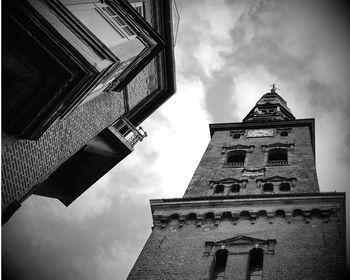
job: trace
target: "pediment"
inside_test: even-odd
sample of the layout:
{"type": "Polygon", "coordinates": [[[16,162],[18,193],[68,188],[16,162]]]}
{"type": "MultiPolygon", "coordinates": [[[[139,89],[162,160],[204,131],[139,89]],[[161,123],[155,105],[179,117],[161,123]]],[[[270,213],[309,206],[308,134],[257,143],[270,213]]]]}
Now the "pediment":
{"type": "Polygon", "coordinates": [[[226,148],[230,150],[235,149],[249,149],[252,147],[250,146],[239,144],[237,145],[235,145],[227,147],[226,148]]]}
{"type": "Polygon", "coordinates": [[[267,178],[263,179],[259,179],[256,181],[270,182],[274,182],[287,181],[291,181],[295,179],[296,178],[290,178],[279,176],[274,176],[267,178]]]}
{"type": "Polygon", "coordinates": [[[214,246],[219,246],[224,245],[228,246],[229,245],[246,245],[263,244],[267,244],[269,240],[265,240],[251,237],[245,236],[237,236],[231,238],[219,241],[214,243],[214,246]]]}
{"type": "Polygon", "coordinates": [[[233,178],[227,178],[220,180],[216,181],[212,180],[213,181],[209,181],[210,186],[211,185],[216,184],[224,184],[241,183],[249,181],[247,180],[241,180],[233,178]]]}
{"type": "Polygon", "coordinates": [[[280,147],[289,147],[294,144],[283,143],[279,142],[278,143],[274,143],[272,144],[266,145],[267,148],[280,147]]]}

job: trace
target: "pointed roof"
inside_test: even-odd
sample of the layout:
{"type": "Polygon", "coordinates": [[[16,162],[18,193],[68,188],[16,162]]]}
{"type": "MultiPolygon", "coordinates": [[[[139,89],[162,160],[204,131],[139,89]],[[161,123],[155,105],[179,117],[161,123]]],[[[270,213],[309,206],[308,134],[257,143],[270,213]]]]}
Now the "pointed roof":
{"type": "Polygon", "coordinates": [[[295,118],[288,107],[286,101],[275,91],[279,89],[277,89],[273,83],[271,90],[267,93],[262,96],[259,100],[254,107],[243,120],[243,122],[258,122],[288,120],[294,120],[295,118]]]}

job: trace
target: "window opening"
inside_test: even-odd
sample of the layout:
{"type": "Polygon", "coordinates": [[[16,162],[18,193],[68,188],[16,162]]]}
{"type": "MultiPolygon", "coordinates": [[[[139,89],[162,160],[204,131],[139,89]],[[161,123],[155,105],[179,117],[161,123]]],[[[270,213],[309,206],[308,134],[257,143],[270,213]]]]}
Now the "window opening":
{"type": "Polygon", "coordinates": [[[234,133],[233,136],[233,138],[237,139],[240,138],[240,134],[238,133],[234,133]]]}
{"type": "Polygon", "coordinates": [[[271,183],[267,183],[263,185],[263,191],[266,192],[273,192],[274,188],[273,184],[271,183]]]}
{"type": "Polygon", "coordinates": [[[142,17],[146,16],[144,14],[144,2],[133,2],[135,3],[130,3],[142,17]]]}
{"type": "Polygon", "coordinates": [[[249,256],[248,280],[260,280],[262,279],[263,267],[263,250],[260,248],[254,248],[250,251],[249,256]]]}
{"type": "Polygon", "coordinates": [[[244,164],[246,153],[245,151],[233,151],[228,154],[226,166],[229,167],[243,167],[244,165],[244,164]]]}
{"type": "Polygon", "coordinates": [[[131,40],[136,38],[136,34],[132,28],[128,24],[118,13],[118,12],[111,7],[105,4],[97,3],[92,3],[86,4],[65,5],[89,30],[109,48],[121,44],[126,41],[131,40]]]}
{"type": "Polygon", "coordinates": [[[281,191],[285,192],[290,191],[290,184],[285,182],[284,182],[280,184],[279,189],[281,191]]]}
{"type": "Polygon", "coordinates": [[[240,190],[240,185],[238,184],[233,184],[231,187],[231,192],[236,193],[238,193],[240,190]]]}
{"type": "Polygon", "coordinates": [[[288,157],[287,150],[283,149],[273,149],[269,151],[267,164],[270,165],[274,166],[279,165],[287,165],[288,163],[288,157]]]}
{"type": "Polygon", "coordinates": [[[215,188],[215,193],[223,193],[224,191],[224,185],[217,185],[215,188]]]}
{"type": "Polygon", "coordinates": [[[228,251],[225,249],[220,249],[216,251],[215,256],[215,263],[212,276],[211,279],[214,280],[220,279],[224,280],[227,260],[228,251]]]}
{"type": "Polygon", "coordinates": [[[282,137],[288,136],[288,131],[281,131],[280,136],[284,136],[282,137]]]}

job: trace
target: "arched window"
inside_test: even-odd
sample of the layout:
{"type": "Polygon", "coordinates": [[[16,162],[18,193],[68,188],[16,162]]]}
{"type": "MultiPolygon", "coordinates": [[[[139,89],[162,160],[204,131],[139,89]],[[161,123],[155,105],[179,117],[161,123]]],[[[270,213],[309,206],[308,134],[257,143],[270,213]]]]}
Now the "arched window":
{"type": "Polygon", "coordinates": [[[246,155],[246,151],[243,151],[240,150],[236,151],[232,151],[229,153],[228,153],[226,165],[228,167],[243,167],[246,155]]]}
{"type": "Polygon", "coordinates": [[[262,279],[263,265],[263,250],[260,248],[254,248],[250,251],[249,256],[248,276],[248,279],[251,280],[258,280],[262,279]]]}
{"type": "Polygon", "coordinates": [[[223,193],[224,191],[224,187],[225,189],[224,185],[217,185],[215,188],[214,192],[217,193],[223,193]]]}
{"type": "Polygon", "coordinates": [[[267,165],[273,166],[282,165],[287,165],[288,163],[288,154],[286,149],[276,148],[278,149],[273,149],[269,151],[267,165]]]}
{"type": "Polygon", "coordinates": [[[216,251],[215,256],[215,262],[213,270],[211,279],[214,280],[218,279],[223,280],[225,276],[225,271],[227,260],[228,251],[225,249],[220,249],[216,251]]]}
{"type": "Polygon", "coordinates": [[[273,184],[269,183],[265,183],[263,186],[263,192],[273,192],[274,188],[273,184]]]}
{"type": "Polygon", "coordinates": [[[290,184],[286,182],[284,182],[280,184],[279,189],[279,190],[283,192],[287,192],[290,191],[290,184]]]}
{"type": "Polygon", "coordinates": [[[233,184],[231,187],[231,192],[236,193],[238,193],[240,190],[240,185],[238,184],[233,184]]]}

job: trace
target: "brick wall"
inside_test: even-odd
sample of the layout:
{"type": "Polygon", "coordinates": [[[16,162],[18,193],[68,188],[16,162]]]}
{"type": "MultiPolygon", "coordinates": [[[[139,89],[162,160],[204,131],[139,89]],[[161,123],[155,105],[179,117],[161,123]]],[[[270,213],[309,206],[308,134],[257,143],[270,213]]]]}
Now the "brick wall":
{"type": "Polygon", "coordinates": [[[87,142],[105,128],[110,125],[119,117],[124,113],[123,97],[121,93],[105,93],[86,103],[79,107],[64,120],[57,120],[43,135],[39,140],[35,141],[21,140],[13,138],[3,133],[2,150],[2,209],[6,208],[15,199],[19,200],[23,197],[30,191],[32,187],[46,178],[66,160],[81,148],[87,142]]]}
{"type": "Polygon", "coordinates": [[[256,179],[260,178],[264,179],[274,176],[279,176],[289,178],[295,177],[297,180],[291,190],[291,192],[319,192],[318,182],[316,173],[314,156],[311,144],[310,132],[308,127],[293,127],[291,133],[287,136],[283,137],[276,133],[274,128],[274,136],[270,137],[250,138],[246,137],[248,129],[244,135],[238,139],[233,139],[230,135],[230,131],[216,131],[213,136],[203,156],[185,193],[184,197],[191,197],[198,196],[213,195],[213,189],[209,186],[209,181],[218,181],[226,178],[247,179],[248,181],[246,188],[242,189],[239,194],[255,194],[262,193],[262,188],[258,188],[256,179]],[[223,165],[226,155],[222,153],[222,147],[227,146],[233,146],[239,144],[248,146],[255,145],[253,151],[246,154],[245,164],[244,168],[266,168],[265,176],[250,178],[242,176],[242,168],[224,168],[223,165]],[[269,167],[264,165],[268,154],[262,151],[262,145],[267,145],[280,142],[283,143],[294,144],[294,146],[288,153],[288,165],[284,166],[277,166],[269,167]]]}
{"type": "MultiPolygon", "coordinates": [[[[342,242],[343,238],[337,216],[332,216],[328,223],[317,217],[312,217],[311,222],[306,224],[303,217],[295,215],[289,225],[283,217],[275,217],[273,224],[269,224],[266,216],[259,216],[254,225],[248,220],[240,219],[237,225],[233,225],[231,220],[222,220],[218,226],[214,226],[213,221],[206,221],[201,227],[197,226],[195,220],[188,220],[184,226],[179,228],[176,220],[170,221],[164,229],[158,226],[154,228],[146,244],[127,279],[151,279],[156,280],[177,279],[207,279],[212,264],[215,251],[211,251],[209,256],[205,256],[205,242],[210,241],[215,242],[241,235],[261,239],[275,239],[274,254],[269,254],[264,249],[263,274],[265,279],[340,279],[345,271],[345,248],[342,242]]],[[[227,279],[247,279],[248,255],[248,250],[244,249],[239,254],[235,254],[236,246],[225,246],[229,253],[225,273],[227,279]]]]}

